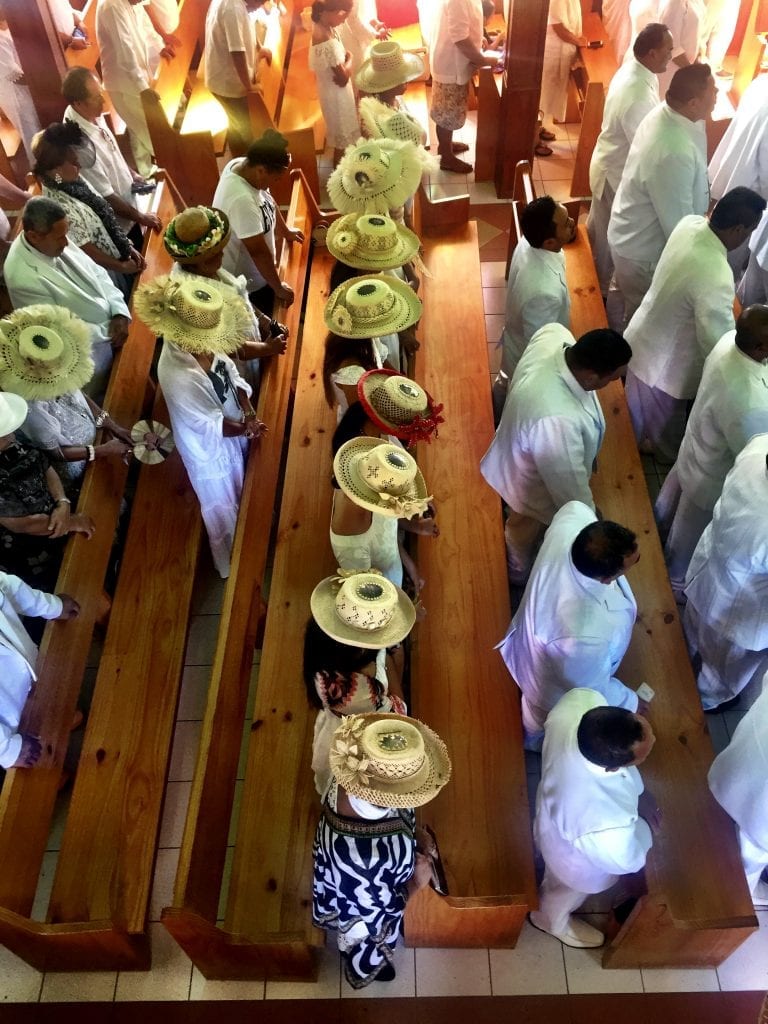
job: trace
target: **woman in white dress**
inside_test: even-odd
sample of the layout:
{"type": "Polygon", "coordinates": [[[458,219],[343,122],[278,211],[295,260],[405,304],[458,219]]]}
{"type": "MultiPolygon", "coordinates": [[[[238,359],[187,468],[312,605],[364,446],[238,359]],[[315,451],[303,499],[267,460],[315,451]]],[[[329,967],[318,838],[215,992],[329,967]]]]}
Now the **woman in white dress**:
{"type": "Polygon", "coordinates": [[[352,56],[341,41],[338,30],[352,10],[354,0],[316,0],[312,5],[312,19],[313,23],[312,42],[309,52],[309,67],[315,74],[319,101],[326,127],[326,144],[334,148],[333,163],[337,165],[346,147],[355,143],[360,135],[360,130],[352,79],[352,56]]]}

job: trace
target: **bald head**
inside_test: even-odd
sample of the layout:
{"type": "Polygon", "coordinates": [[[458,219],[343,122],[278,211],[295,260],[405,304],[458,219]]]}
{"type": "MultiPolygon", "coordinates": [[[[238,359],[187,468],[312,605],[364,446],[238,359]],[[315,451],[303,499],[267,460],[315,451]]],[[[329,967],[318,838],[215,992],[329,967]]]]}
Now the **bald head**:
{"type": "Polygon", "coordinates": [[[745,308],[737,319],[735,342],[739,349],[751,358],[760,361],[768,359],[768,305],[760,304],[755,304],[745,308]]]}

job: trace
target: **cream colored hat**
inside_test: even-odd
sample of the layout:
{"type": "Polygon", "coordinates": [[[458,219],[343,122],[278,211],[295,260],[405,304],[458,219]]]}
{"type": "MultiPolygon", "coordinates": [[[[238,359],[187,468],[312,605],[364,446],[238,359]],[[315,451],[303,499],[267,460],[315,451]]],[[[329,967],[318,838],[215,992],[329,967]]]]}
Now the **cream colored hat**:
{"type": "Polygon", "coordinates": [[[451,777],[452,767],[446,746],[433,730],[411,717],[392,714],[373,713],[344,717],[333,735],[330,753],[330,768],[337,781],[349,795],[360,798],[375,806],[394,808],[410,808],[424,805],[436,796],[451,777]]]}
{"type": "Polygon", "coordinates": [[[229,219],[223,211],[208,206],[196,206],[185,209],[169,222],[164,235],[164,246],[177,263],[184,265],[194,263],[220,252],[226,245],[230,236],[229,219]]]}
{"type": "Polygon", "coordinates": [[[339,570],[337,575],[322,580],[314,589],[310,599],[311,612],[316,623],[327,635],[341,643],[362,648],[379,650],[400,643],[410,632],[415,622],[416,612],[413,603],[404,591],[376,570],[367,571],[339,570]]]}
{"type": "Polygon", "coordinates": [[[439,424],[443,422],[442,412],[443,406],[435,403],[431,396],[415,381],[391,369],[374,369],[363,374],[357,385],[358,397],[369,419],[381,430],[411,444],[420,440],[430,441],[433,435],[437,437],[439,424]]]}
{"type": "Polygon", "coordinates": [[[422,58],[417,54],[403,51],[399,44],[393,40],[384,40],[372,44],[368,52],[368,58],[363,62],[355,75],[355,85],[361,91],[368,93],[381,93],[424,76],[425,68],[422,58]]]}
{"type": "Polygon", "coordinates": [[[362,436],[352,439],[341,446],[335,456],[333,466],[335,479],[342,491],[358,506],[387,516],[409,518],[426,511],[430,500],[424,478],[412,456],[399,445],[384,442],[379,438],[362,436]]]}
{"type": "Polygon", "coordinates": [[[5,437],[11,434],[23,424],[27,417],[28,405],[25,399],[15,393],[0,393],[0,437],[5,437]]]}
{"type": "Polygon", "coordinates": [[[395,110],[373,97],[363,97],[359,104],[359,111],[364,130],[372,140],[385,139],[411,142],[418,146],[424,146],[427,139],[426,130],[420,122],[405,110],[395,110]]]}
{"type": "Polygon", "coordinates": [[[362,270],[379,271],[398,268],[411,261],[418,255],[420,241],[416,234],[393,220],[386,214],[353,214],[343,215],[332,223],[327,232],[326,241],[327,248],[336,259],[349,266],[362,270]]]}
{"type": "Polygon", "coordinates": [[[326,303],[324,311],[324,321],[330,331],[345,338],[367,338],[396,333],[416,323],[422,315],[422,303],[411,288],[404,282],[391,276],[371,275],[349,279],[333,291],[326,303]]]}
{"type": "Polygon", "coordinates": [[[327,188],[334,206],[342,213],[363,212],[385,213],[401,206],[414,194],[419,186],[424,169],[429,165],[429,157],[425,150],[410,142],[400,142],[387,139],[370,141],[362,140],[346,149],[339,163],[328,179],[327,188]]]}
{"type": "Polygon", "coordinates": [[[66,308],[52,305],[33,305],[20,308],[0,322],[0,388],[20,395],[28,401],[54,398],[79,389],[93,377],[94,365],[91,355],[91,332],[88,326],[66,308]]]}
{"type": "Polygon", "coordinates": [[[253,319],[252,312],[237,291],[221,282],[198,276],[181,279],[162,276],[138,287],[134,295],[134,307],[137,314],[155,334],[173,342],[182,350],[193,354],[210,353],[231,353],[253,337],[253,319]]]}

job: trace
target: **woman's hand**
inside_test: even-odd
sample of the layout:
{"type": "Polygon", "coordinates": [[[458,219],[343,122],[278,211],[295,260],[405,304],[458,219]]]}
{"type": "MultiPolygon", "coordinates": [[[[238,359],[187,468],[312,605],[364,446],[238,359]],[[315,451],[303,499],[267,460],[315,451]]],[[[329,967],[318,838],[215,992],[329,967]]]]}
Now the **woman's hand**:
{"type": "Polygon", "coordinates": [[[279,336],[269,338],[261,343],[264,347],[263,356],[265,357],[284,354],[287,348],[287,335],[277,335],[279,336]]]}
{"type": "Polygon", "coordinates": [[[302,243],[304,240],[304,233],[300,230],[286,227],[285,231],[282,233],[285,240],[292,243],[295,242],[302,243]]]}
{"type": "Polygon", "coordinates": [[[251,440],[259,440],[268,430],[268,426],[256,418],[252,417],[244,421],[244,430],[243,434],[246,439],[251,440]]]}
{"type": "Polygon", "coordinates": [[[161,232],[163,229],[163,225],[159,217],[151,213],[148,213],[139,215],[138,222],[141,226],[148,227],[157,233],[161,232]]]}
{"type": "Polygon", "coordinates": [[[57,539],[67,535],[70,531],[70,522],[71,518],[70,509],[70,505],[63,501],[61,504],[57,504],[49,515],[48,530],[48,535],[53,539],[57,539]]]}
{"type": "Polygon", "coordinates": [[[275,290],[275,298],[286,305],[290,305],[294,302],[295,296],[294,292],[290,285],[286,282],[281,282],[280,287],[275,290]]]}
{"type": "Polygon", "coordinates": [[[96,458],[105,458],[116,457],[125,460],[129,454],[133,452],[133,444],[112,436],[111,439],[95,447],[95,454],[96,458]]]}
{"type": "Polygon", "coordinates": [[[348,82],[350,76],[344,65],[336,65],[331,70],[334,82],[339,88],[344,88],[348,82]]]}

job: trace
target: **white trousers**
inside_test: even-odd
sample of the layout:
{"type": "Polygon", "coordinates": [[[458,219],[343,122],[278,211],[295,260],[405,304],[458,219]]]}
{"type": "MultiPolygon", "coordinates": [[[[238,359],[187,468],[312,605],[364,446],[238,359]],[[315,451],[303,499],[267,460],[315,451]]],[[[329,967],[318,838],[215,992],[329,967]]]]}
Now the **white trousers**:
{"type": "Polygon", "coordinates": [[[689,600],[683,615],[683,627],[691,658],[698,654],[701,658],[701,666],[697,680],[703,710],[711,710],[741,693],[756,677],[761,677],[768,669],[768,650],[755,651],[742,648],[703,621],[689,600]]]}
{"type": "Polygon", "coordinates": [[[648,386],[628,368],[625,386],[626,399],[634,431],[638,445],[645,441],[649,441],[660,459],[670,464],[675,462],[684,435],[687,415],[688,400],[676,398],[657,388],[648,386]]]}
{"type": "Polygon", "coordinates": [[[140,93],[128,93],[111,91],[110,96],[115,110],[125,123],[128,130],[137,170],[141,175],[149,175],[153,162],[153,148],[141,100],[140,93]]]}
{"type": "Polygon", "coordinates": [[[576,47],[560,39],[553,30],[552,26],[548,26],[545,39],[540,97],[539,106],[545,117],[550,116],[554,120],[561,122],[565,119],[570,70],[577,52],[576,47]]]}
{"type": "Polygon", "coordinates": [[[664,552],[673,591],[678,595],[684,591],[686,573],[697,544],[712,517],[712,509],[701,508],[686,495],[679,482],[676,466],[673,466],[663,484],[654,506],[654,514],[660,535],[664,542],[664,552]]]}
{"type": "MultiPolygon", "coordinates": [[[[748,834],[740,828],[738,828],[740,850],[750,894],[754,896],[761,873],[768,865],[768,851],[762,846],[754,842],[748,834]]],[[[768,812],[764,808],[764,814],[768,812]]]]}
{"type": "Polygon", "coordinates": [[[628,259],[620,255],[611,248],[611,254],[614,266],[614,277],[617,288],[621,292],[624,302],[624,327],[628,324],[651,285],[656,263],[628,259]]]}
{"type": "Polygon", "coordinates": [[[755,304],[763,304],[768,303],[768,271],[760,266],[754,254],[750,253],[748,264],[739,284],[737,295],[743,307],[755,304]]]}
{"type": "Polygon", "coordinates": [[[607,296],[614,268],[610,247],[607,240],[608,225],[615,194],[611,186],[606,181],[604,185],[602,195],[598,198],[593,194],[587,221],[587,230],[602,295],[607,296]]]}
{"type": "Polygon", "coordinates": [[[571,914],[582,904],[589,894],[574,890],[561,881],[547,865],[539,891],[539,909],[536,913],[536,925],[554,934],[561,934],[567,931],[571,914]]]}

